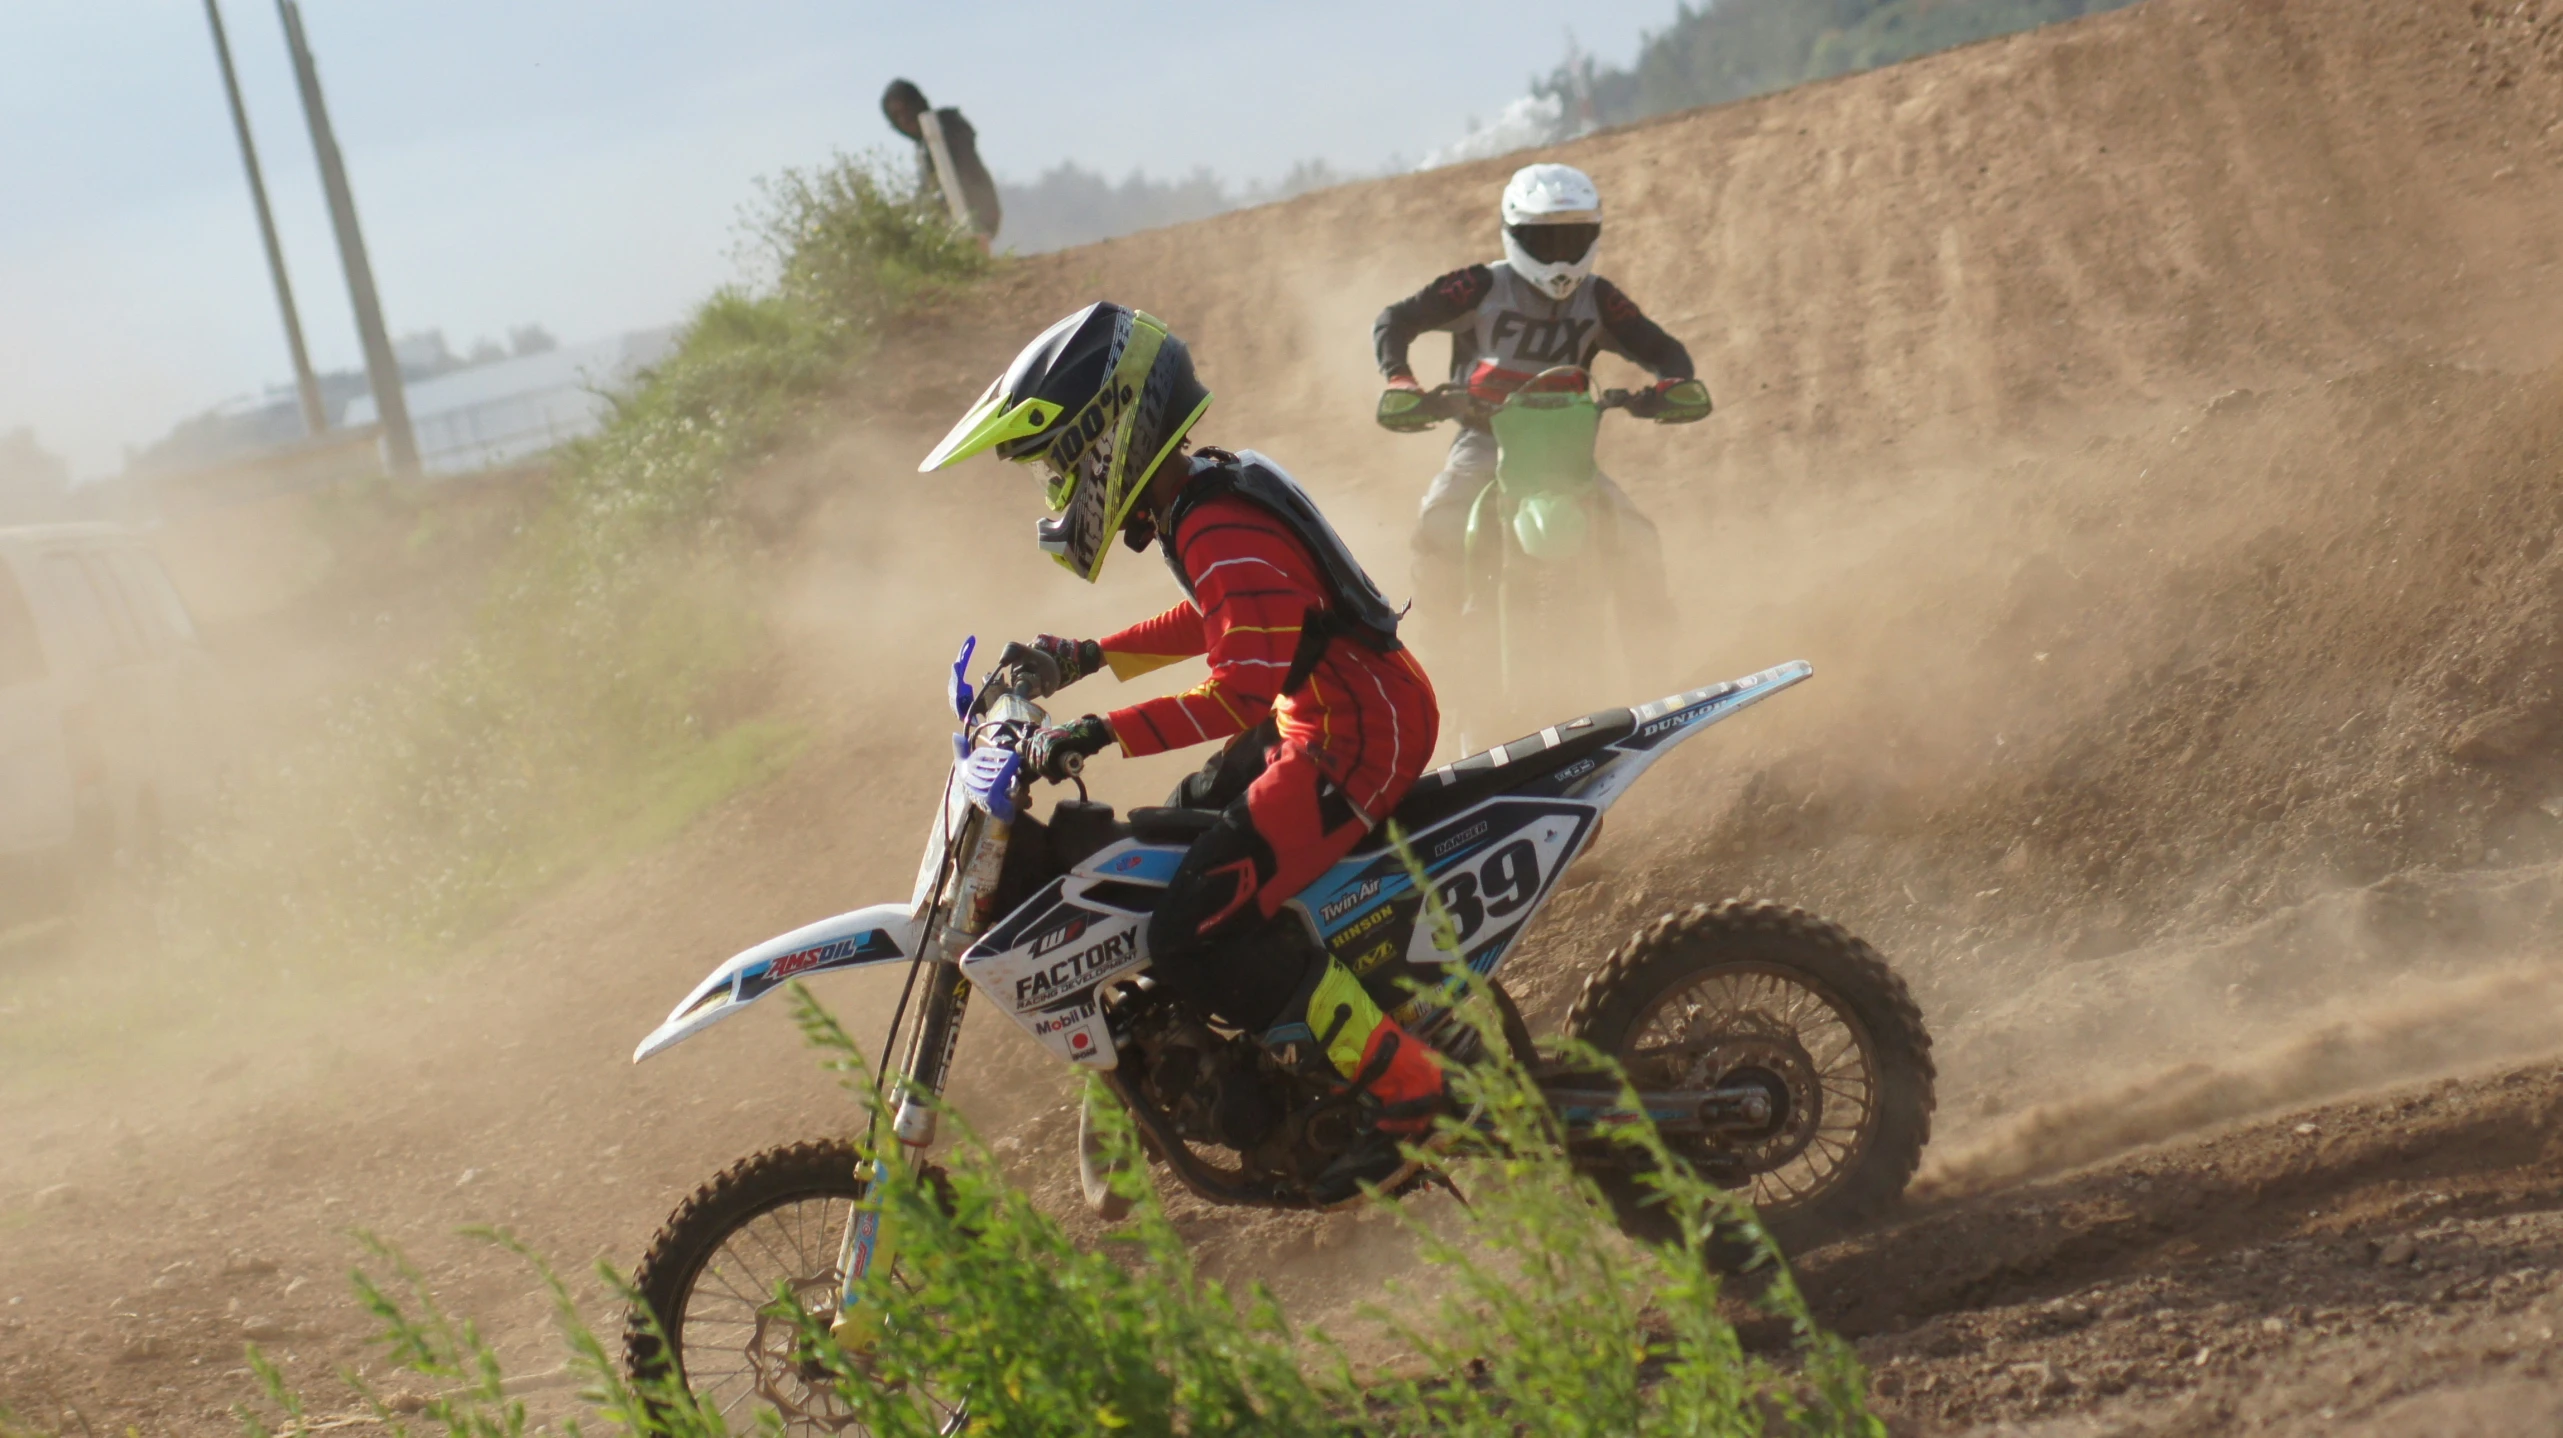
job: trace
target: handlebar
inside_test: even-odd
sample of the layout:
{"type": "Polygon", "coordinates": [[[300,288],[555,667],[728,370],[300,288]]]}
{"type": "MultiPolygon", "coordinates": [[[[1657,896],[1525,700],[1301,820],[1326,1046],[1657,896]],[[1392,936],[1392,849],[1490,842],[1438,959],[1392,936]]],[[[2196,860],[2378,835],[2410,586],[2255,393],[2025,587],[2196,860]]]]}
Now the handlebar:
{"type": "MultiPolygon", "coordinates": [[[[1501,402],[1484,400],[1463,384],[1452,382],[1422,392],[1422,401],[1418,409],[1435,421],[1450,419],[1485,424],[1502,406],[1501,402]]],[[[1596,408],[1603,410],[1628,410],[1640,392],[1622,388],[1611,388],[1603,391],[1596,401],[1596,408]]]]}
{"type": "MultiPolygon", "coordinates": [[[[1051,655],[1021,642],[1010,642],[980,689],[972,714],[974,720],[993,717],[996,723],[1014,722],[1022,727],[1014,742],[1019,745],[1047,720],[1037,703],[1062,687],[1057,662],[1051,655]]],[[[1056,772],[1039,776],[1059,783],[1079,781],[1086,756],[1072,752],[1057,754],[1051,762],[1056,772]]]]}
{"type": "Polygon", "coordinates": [[[984,716],[1000,698],[1011,698],[1031,705],[1061,688],[1059,669],[1053,657],[1022,642],[1010,642],[1000,656],[997,664],[980,687],[970,715],[974,719],[984,716]]]}

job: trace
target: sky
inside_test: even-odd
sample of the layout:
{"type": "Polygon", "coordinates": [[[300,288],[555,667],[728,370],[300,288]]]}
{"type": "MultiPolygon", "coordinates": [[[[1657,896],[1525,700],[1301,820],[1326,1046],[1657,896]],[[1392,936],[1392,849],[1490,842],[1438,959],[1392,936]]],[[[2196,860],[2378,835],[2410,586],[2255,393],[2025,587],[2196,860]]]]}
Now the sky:
{"type": "MultiPolygon", "coordinates": [[[[834,0],[304,0],[303,12],[391,331],[442,330],[455,350],[536,322],[567,344],[680,321],[705,294],[740,275],[737,222],[759,176],[891,143],[876,98],[900,74],[968,115],[1000,180],[1026,180],[1064,160],[1106,173],[1176,176],[1206,165],[1231,183],[1276,178],[1301,158],[1368,173],[1455,139],[1558,64],[1573,38],[1603,63],[1631,62],[1644,32],[1671,22],[1675,0],[1403,0],[1220,0],[880,4],[834,0]]],[[[5,0],[0,13],[0,310],[0,434],[27,425],[83,479],[107,474],[178,419],[291,380],[286,349],[200,0],[5,0]]],[[[222,9],[313,361],[323,371],[359,365],[358,341],[273,2],[227,0],[222,9]]]]}

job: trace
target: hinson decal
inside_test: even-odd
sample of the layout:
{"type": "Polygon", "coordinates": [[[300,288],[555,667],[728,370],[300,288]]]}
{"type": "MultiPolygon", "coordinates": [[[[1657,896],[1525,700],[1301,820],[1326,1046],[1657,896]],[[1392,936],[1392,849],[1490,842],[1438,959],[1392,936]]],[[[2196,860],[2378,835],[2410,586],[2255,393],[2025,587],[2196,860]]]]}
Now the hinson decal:
{"type": "Polygon", "coordinates": [[[1400,906],[1394,903],[1381,905],[1369,913],[1363,915],[1329,938],[1329,947],[1340,953],[1372,935],[1382,926],[1396,917],[1400,906]]]}

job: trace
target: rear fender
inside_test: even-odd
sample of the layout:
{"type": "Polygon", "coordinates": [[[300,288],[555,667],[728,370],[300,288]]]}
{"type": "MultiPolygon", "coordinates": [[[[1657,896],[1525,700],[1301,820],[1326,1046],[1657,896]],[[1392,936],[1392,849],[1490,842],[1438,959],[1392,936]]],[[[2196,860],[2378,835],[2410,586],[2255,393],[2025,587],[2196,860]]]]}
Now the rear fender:
{"type": "Polygon", "coordinates": [[[907,903],[873,906],[825,919],[769,940],[729,959],[698,985],[633,1052],[636,1063],[736,1013],[792,979],[906,961],[916,954],[918,929],[915,907],[907,903]]]}
{"type": "Polygon", "coordinates": [[[1633,708],[1634,732],[1608,746],[1588,779],[1569,790],[1575,796],[1607,807],[1632,786],[1640,775],[1679,743],[1729,717],[1811,677],[1813,667],[1805,661],[1791,661],[1742,678],[1667,697],[1633,708]]]}

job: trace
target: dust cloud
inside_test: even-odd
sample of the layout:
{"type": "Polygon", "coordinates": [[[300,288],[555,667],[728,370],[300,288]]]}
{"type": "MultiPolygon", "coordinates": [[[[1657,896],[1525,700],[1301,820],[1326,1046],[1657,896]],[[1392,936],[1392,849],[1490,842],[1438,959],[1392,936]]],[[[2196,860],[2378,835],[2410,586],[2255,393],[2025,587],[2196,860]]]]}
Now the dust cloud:
{"type": "MultiPolygon", "coordinates": [[[[2346,0],[2245,7],[2157,0],[2107,16],[1827,85],[1596,136],[1557,154],[1594,171],[1613,210],[1600,268],[1692,347],[1721,410],[1694,428],[1606,425],[1601,461],[1664,529],[1680,628],[1628,678],[1551,695],[1560,718],[1803,657],[1817,679],[1684,747],[1613,815],[1598,875],[1563,894],[1507,976],[1535,1022],[1556,1017],[1603,954],[1663,910],[1748,893],[1814,908],[1875,942],[1915,986],[1943,1073],[1938,1191],[1964,1193],[2330,1094],[2549,1045],[2563,864],[2563,375],[2557,372],[2563,73],[2507,20],[2346,0]]],[[[1098,634],[1174,601],[1155,557],[1122,553],[1090,589],[1037,554],[1033,486],[993,461],[919,477],[914,462],[1026,336],[1106,295],[1158,312],[1191,342],[1217,399],[1202,439],[1271,453],[1313,489],[1391,593],[1404,592],[1404,533],[1446,441],[1378,432],[1367,328],[1379,305],[1493,249],[1492,199],[1511,160],[1353,186],[1016,265],[891,339],[818,425],[741,485],[744,558],[683,580],[764,636],[705,722],[773,721],[777,771],[676,827],[567,861],[418,964],[348,944],[222,960],[138,903],[47,952],[12,953],[0,1021],[0,1226],[12,1226],[0,1403],[210,1433],[245,1322],[288,1334],[294,1374],[372,1359],[335,1284],[350,1223],[410,1244],[435,1286],[531,1372],[550,1362],[549,1316],[514,1261],[451,1238],[461,1223],[502,1222],[546,1253],[627,1259],[680,1196],[739,1155],[852,1121],[779,1013],[755,1013],[635,1070],[629,1048],[713,963],[773,932],[906,891],[948,750],[941,677],[962,635],[1098,634]],[[135,1407],[144,1372],[185,1396],[135,1407]]],[[[217,613],[257,746],[288,753],[351,684],[401,676],[467,628],[534,491],[501,481],[444,514],[304,515],[211,545],[192,582],[237,596],[217,613]]],[[[1050,1204],[1067,1206],[1066,1075],[985,1013],[965,1043],[959,1102],[1050,1204]]],[[[1373,1233],[1183,1210],[1216,1272],[1301,1275],[1320,1298],[1395,1261],[1373,1233]]],[[[1097,798],[1152,802],[1192,760],[1098,765],[1097,798]]],[[[824,993],[870,1043],[896,987],[854,978],[824,993]]],[[[1152,692],[1098,683],[1059,708],[1152,692]]]]}

